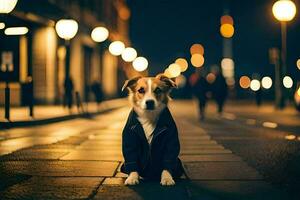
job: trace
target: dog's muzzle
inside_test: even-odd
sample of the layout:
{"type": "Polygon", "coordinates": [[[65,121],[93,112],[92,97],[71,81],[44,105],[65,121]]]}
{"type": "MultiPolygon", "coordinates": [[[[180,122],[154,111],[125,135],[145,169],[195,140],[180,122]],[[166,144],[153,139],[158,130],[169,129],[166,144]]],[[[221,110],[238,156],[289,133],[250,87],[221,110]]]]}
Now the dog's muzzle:
{"type": "Polygon", "coordinates": [[[155,104],[154,100],[148,100],[144,103],[146,104],[146,109],[149,110],[154,110],[155,106],[155,104]]]}

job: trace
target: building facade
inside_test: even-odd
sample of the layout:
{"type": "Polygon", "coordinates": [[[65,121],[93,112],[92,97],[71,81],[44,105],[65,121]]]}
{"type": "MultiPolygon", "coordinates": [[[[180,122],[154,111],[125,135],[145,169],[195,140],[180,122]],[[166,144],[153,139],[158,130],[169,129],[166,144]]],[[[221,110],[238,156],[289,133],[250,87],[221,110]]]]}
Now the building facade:
{"type": "Polygon", "coordinates": [[[23,26],[28,28],[28,33],[21,35],[8,35],[4,34],[5,27],[0,30],[0,57],[0,63],[4,63],[11,54],[11,66],[9,70],[0,70],[0,104],[4,105],[4,83],[8,80],[11,90],[11,103],[14,105],[22,105],[26,92],[22,87],[26,82],[32,78],[33,82],[33,90],[35,102],[39,104],[53,104],[62,102],[64,93],[64,88],[66,57],[66,50],[65,41],[59,38],[55,29],[55,23],[60,19],[67,18],[71,18],[77,21],[79,26],[78,32],[74,38],[70,40],[70,77],[73,79],[74,91],[78,91],[81,97],[85,101],[92,101],[94,98],[90,90],[91,83],[100,82],[102,86],[105,98],[111,98],[119,96],[121,86],[126,78],[135,74],[130,64],[124,62],[118,57],[111,55],[108,50],[109,43],[116,40],[123,41],[127,46],[131,45],[128,36],[128,20],[130,16],[130,12],[124,0],[43,0],[39,1],[31,0],[20,0],[13,12],[0,18],[0,22],[4,23],[6,27],[10,27],[23,26]],[[93,41],[90,35],[93,28],[99,26],[105,26],[110,32],[108,40],[101,43],[97,43],[93,41]]]}

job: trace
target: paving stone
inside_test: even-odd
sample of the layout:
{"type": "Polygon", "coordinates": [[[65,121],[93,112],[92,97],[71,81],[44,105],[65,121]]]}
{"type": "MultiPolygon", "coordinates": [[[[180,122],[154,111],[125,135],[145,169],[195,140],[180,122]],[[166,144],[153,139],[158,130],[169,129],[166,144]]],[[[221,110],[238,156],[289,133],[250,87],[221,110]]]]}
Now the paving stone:
{"type": "Polygon", "coordinates": [[[196,162],[201,161],[201,162],[218,161],[242,161],[241,158],[232,154],[215,154],[213,155],[180,155],[180,159],[184,162],[196,162]]]}
{"type": "Polygon", "coordinates": [[[84,150],[76,150],[60,158],[62,160],[93,160],[112,161],[123,161],[123,157],[121,151],[112,151],[108,150],[104,151],[100,150],[96,151],[84,150]]]}
{"type": "Polygon", "coordinates": [[[97,178],[75,177],[34,177],[29,180],[12,186],[0,193],[1,196],[5,199],[85,199],[92,195],[103,179],[98,177],[97,178]]]}
{"type": "Polygon", "coordinates": [[[43,159],[58,159],[69,152],[70,152],[69,150],[59,149],[25,149],[23,150],[17,151],[11,154],[1,157],[0,156],[0,160],[24,160],[43,159]]]}
{"type": "Polygon", "coordinates": [[[122,143],[121,141],[96,141],[88,140],[84,142],[80,145],[96,146],[105,146],[116,145],[120,145],[121,147],[122,143]]]}
{"type": "MultiPolygon", "coordinates": [[[[0,179],[1,177],[0,186],[0,191],[1,191],[13,185],[26,180],[30,178],[31,176],[23,174],[15,173],[6,173],[1,170],[0,173],[0,179]]],[[[1,198],[1,194],[0,196],[1,198]]]]}
{"type": "Polygon", "coordinates": [[[244,162],[185,162],[184,164],[188,177],[193,180],[261,180],[262,178],[258,173],[257,171],[250,167],[244,162]]]}
{"type": "Polygon", "coordinates": [[[170,187],[166,187],[160,186],[159,181],[155,182],[141,182],[139,185],[130,187],[124,186],[102,185],[99,189],[94,199],[116,200],[122,199],[131,200],[164,200],[177,199],[184,200],[189,199],[187,190],[184,184],[179,182],[174,186],[170,187]]]}
{"type": "Polygon", "coordinates": [[[63,144],[53,143],[55,144],[43,145],[36,145],[32,147],[29,148],[31,149],[56,149],[71,150],[78,146],[78,145],[67,144],[63,144]]]}
{"type": "Polygon", "coordinates": [[[74,145],[78,145],[85,141],[86,139],[87,141],[87,137],[78,137],[74,136],[72,137],[68,137],[70,138],[61,141],[56,144],[66,144],[64,145],[69,144],[74,145]]]}
{"type": "Polygon", "coordinates": [[[182,136],[179,137],[181,141],[185,141],[187,142],[193,140],[191,141],[198,140],[209,140],[212,138],[208,135],[201,135],[193,136],[195,135],[191,136],[180,135],[182,136]]]}
{"type": "Polygon", "coordinates": [[[263,181],[192,181],[188,186],[190,193],[192,199],[203,199],[204,194],[211,194],[216,199],[238,199],[236,200],[245,199],[277,199],[275,200],[287,199],[288,195],[281,191],[275,189],[270,185],[263,181]]]}
{"type": "Polygon", "coordinates": [[[124,185],[124,181],[125,179],[121,177],[113,177],[111,178],[105,178],[104,183],[103,181],[102,185],[124,185]]]}
{"type": "Polygon", "coordinates": [[[114,134],[115,135],[107,134],[96,134],[98,135],[93,135],[89,136],[89,139],[94,140],[121,140],[121,134],[118,135],[114,134]]]}
{"type": "Polygon", "coordinates": [[[188,145],[186,146],[191,145],[198,145],[213,144],[217,144],[217,142],[213,140],[195,140],[191,141],[180,141],[181,145],[183,146],[188,145]]]}
{"type": "Polygon", "coordinates": [[[75,177],[91,176],[108,177],[113,176],[119,164],[118,162],[94,161],[50,161],[46,160],[42,161],[38,160],[34,160],[30,161],[10,161],[0,162],[0,168],[2,171],[20,173],[29,175],[44,176],[77,176],[75,177]]]}
{"type": "Polygon", "coordinates": [[[115,176],[115,177],[124,178],[128,177],[128,175],[119,171],[118,171],[115,176]]]}
{"type": "Polygon", "coordinates": [[[231,154],[233,153],[229,150],[225,149],[207,149],[197,150],[194,149],[190,150],[181,150],[180,153],[182,155],[192,155],[199,154],[197,155],[202,154],[204,155],[209,154],[231,154]]]}
{"type": "Polygon", "coordinates": [[[117,151],[121,152],[122,150],[122,149],[121,145],[111,145],[107,146],[109,145],[103,146],[92,146],[84,145],[80,145],[76,147],[76,150],[92,150],[90,151],[99,150],[105,150],[109,149],[113,151],[117,151]]]}
{"type": "Polygon", "coordinates": [[[206,150],[219,149],[223,149],[225,148],[221,145],[217,145],[218,144],[214,145],[189,145],[181,146],[181,150],[206,150]]]}

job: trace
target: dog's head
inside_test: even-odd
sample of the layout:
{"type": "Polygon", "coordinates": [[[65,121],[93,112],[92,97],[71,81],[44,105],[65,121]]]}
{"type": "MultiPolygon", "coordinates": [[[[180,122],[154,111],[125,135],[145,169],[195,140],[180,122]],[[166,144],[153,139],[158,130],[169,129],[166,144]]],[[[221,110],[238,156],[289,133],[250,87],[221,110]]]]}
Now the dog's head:
{"type": "Polygon", "coordinates": [[[172,88],[177,88],[176,83],[171,79],[161,74],[160,74],[155,77],[136,77],[125,82],[122,91],[126,88],[128,89],[129,93],[130,100],[132,101],[133,105],[141,109],[150,111],[165,105],[168,103],[169,98],[169,94],[172,88]]]}

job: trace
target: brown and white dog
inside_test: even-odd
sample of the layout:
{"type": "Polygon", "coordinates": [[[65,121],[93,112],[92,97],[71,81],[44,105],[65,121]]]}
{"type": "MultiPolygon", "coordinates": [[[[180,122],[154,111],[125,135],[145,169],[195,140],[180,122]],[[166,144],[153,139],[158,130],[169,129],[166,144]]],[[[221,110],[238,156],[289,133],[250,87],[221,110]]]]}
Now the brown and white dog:
{"type": "Polygon", "coordinates": [[[125,185],[135,185],[139,183],[139,178],[141,177],[151,179],[159,176],[161,185],[174,185],[175,183],[173,177],[180,177],[183,171],[181,163],[178,157],[180,148],[177,129],[174,121],[167,107],[170,90],[177,87],[174,81],[163,75],[158,75],[155,77],[137,77],[126,81],[122,89],[123,91],[126,87],[129,92],[129,99],[133,107],[123,131],[122,149],[125,162],[121,168],[121,171],[128,174],[128,177],[125,181],[125,185]]]}

